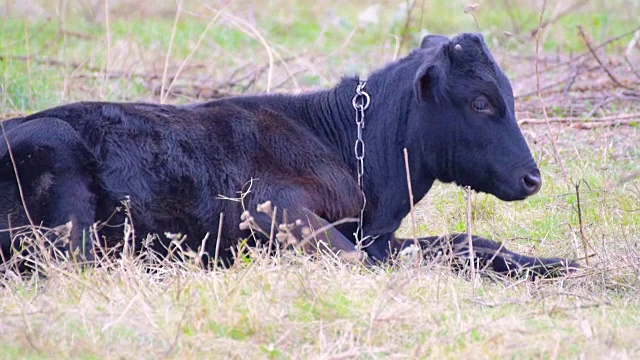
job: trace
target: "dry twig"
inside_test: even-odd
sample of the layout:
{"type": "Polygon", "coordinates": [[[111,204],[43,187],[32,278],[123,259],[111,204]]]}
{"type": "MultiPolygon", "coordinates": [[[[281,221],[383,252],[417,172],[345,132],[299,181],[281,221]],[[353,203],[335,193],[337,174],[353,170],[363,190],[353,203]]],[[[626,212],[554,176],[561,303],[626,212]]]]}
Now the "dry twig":
{"type": "Polygon", "coordinates": [[[475,293],[475,282],[476,278],[475,265],[475,256],[473,246],[472,223],[472,193],[471,189],[468,185],[466,188],[467,206],[467,212],[466,217],[467,227],[468,249],[471,269],[472,285],[473,292],[475,293]]]}
{"type": "Polygon", "coordinates": [[[406,148],[402,151],[404,152],[405,166],[407,181],[409,195],[410,213],[412,226],[413,240],[417,250],[417,254],[419,255],[418,259],[414,259],[415,261],[415,265],[417,265],[420,257],[422,259],[420,247],[417,238],[416,225],[414,207],[414,199],[412,189],[410,173],[408,156],[408,152],[406,148]]]}
{"type": "Polygon", "coordinates": [[[575,183],[575,187],[577,203],[577,207],[579,224],[579,230],[580,236],[582,240],[585,257],[585,262],[588,267],[589,265],[589,258],[587,246],[587,241],[586,237],[584,233],[584,229],[582,217],[582,212],[580,198],[579,183],[575,183]]]}

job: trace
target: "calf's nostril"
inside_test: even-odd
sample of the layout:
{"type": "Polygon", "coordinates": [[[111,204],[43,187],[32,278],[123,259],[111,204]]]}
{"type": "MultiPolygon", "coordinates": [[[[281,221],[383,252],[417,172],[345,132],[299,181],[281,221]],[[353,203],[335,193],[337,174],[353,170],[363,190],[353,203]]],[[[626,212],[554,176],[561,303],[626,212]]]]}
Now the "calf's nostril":
{"type": "Polygon", "coordinates": [[[538,191],[540,189],[541,185],[541,179],[539,175],[530,173],[524,176],[523,181],[524,186],[526,191],[527,191],[528,195],[532,195],[538,191]]]}

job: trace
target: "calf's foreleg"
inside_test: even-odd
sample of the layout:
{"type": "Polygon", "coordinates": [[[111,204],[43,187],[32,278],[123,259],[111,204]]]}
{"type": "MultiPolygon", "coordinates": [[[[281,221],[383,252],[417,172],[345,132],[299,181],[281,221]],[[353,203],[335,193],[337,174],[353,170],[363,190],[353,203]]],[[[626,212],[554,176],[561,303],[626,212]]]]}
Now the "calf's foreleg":
{"type": "MultiPolygon", "coordinates": [[[[504,244],[477,236],[472,236],[473,255],[475,266],[479,269],[487,269],[504,275],[513,276],[527,275],[533,278],[542,277],[553,277],[562,275],[580,267],[574,262],[559,258],[552,258],[532,257],[516,253],[507,249],[504,244]]],[[[418,239],[422,251],[425,258],[433,259],[439,256],[447,256],[458,265],[470,264],[470,257],[468,234],[452,234],[444,236],[423,237],[418,239]]],[[[413,245],[413,239],[396,239],[394,251],[399,252],[413,245]]]]}

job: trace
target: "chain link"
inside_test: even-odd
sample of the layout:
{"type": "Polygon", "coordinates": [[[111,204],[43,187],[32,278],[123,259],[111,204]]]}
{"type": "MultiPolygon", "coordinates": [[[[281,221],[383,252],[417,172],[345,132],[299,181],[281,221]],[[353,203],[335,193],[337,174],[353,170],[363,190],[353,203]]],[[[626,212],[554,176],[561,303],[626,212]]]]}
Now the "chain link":
{"type": "Polygon", "coordinates": [[[364,169],[365,145],[363,138],[363,130],[365,127],[365,110],[369,107],[371,100],[369,95],[364,89],[367,81],[360,80],[356,89],[356,94],[352,100],[352,105],[355,110],[356,114],[355,118],[357,130],[357,138],[355,142],[354,149],[357,165],[357,175],[358,185],[362,195],[363,201],[359,216],[357,229],[354,234],[356,242],[356,248],[360,251],[363,247],[363,242],[365,241],[363,225],[364,212],[366,207],[366,196],[364,192],[364,183],[363,185],[364,169]]]}

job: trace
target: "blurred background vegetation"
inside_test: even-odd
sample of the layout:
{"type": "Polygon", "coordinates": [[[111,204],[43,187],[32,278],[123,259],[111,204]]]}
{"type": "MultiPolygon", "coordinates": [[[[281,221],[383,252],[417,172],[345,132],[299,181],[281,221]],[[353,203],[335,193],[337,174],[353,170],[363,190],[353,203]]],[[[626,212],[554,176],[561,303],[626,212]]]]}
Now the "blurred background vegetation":
{"type": "MultiPolygon", "coordinates": [[[[115,100],[158,100],[166,63],[165,89],[174,77],[172,101],[179,102],[218,97],[229,93],[299,90],[329,86],[344,74],[366,74],[369,70],[406,53],[427,33],[453,34],[470,31],[482,32],[495,53],[530,55],[535,52],[535,35],[543,2],[539,0],[488,0],[475,3],[458,0],[339,1],[335,0],[313,1],[280,0],[258,1],[213,1],[191,0],[180,1],[86,0],[7,0],[0,7],[0,89],[2,93],[1,112],[27,112],[66,102],[90,99],[115,100]],[[176,76],[185,59],[189,60],[176,76]]],[[[582,25],[596,43],[630,31],[639,25],[640,4],[638,0],[560,0],[547,2],[540,41],[545,53],[569,55],[585,50],[585,44],[578,34],[577,26],[582,25]]],[[[509,75],[514,75],[517,71],[498,56],[509,75]]],[[[607,50],[615,50],[625,46],[625,42],[612,42],[607,50]]]]}

